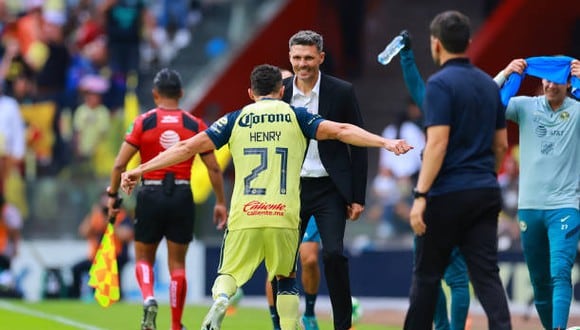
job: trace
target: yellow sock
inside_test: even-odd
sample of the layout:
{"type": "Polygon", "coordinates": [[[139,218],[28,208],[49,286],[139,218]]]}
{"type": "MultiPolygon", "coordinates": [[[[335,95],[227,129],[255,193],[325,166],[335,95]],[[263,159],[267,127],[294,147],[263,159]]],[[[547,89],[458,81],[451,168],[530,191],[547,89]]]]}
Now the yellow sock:
{"type": "Polygon", "coordinates": [[[278,313],[280,318],[280,325],[282,330],[296,330],[298,324],[299,308],[299,299],[298,295],[290,294],[278,294],[276,302],[277,308],[278,313]]]}
{"type": "Polygon", "coordinates": [[[219,295],[225,294],[229,298],[233,296],[237,289],[236,281],[232,276],[228,275],[219,275],[214,282],[212,289],[212,293],[214,301],[219,295]]]}

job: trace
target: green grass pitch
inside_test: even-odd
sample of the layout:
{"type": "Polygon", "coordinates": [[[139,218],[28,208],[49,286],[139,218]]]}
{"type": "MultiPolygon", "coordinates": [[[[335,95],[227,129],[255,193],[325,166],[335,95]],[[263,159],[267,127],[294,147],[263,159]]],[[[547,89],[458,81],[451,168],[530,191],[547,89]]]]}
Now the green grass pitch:
{"type": "MultiPolygon", "coordinates": [[[[50,301],[44,301],[36,303],[28,303],[20,301],[6,300],[0,300],[0,317],[1,323],[0,328],[5,329],[34,330],[65,330],[74,329],[97,330],[116,330],[139,329],[142,312],[141,305],[133,303],[125,303],[121,302],[113,305],[108,308],[103,308],[92,302],[72,301],[68,300],[50,301]]],[[[262,330],[271,330],[272,326],[267,309],[249,308],[241,306],[234,315],[227,316],[222,325],[222,330],[247,330],[251,329],[262,330]]],[[[183,323],[190,330],[200,328],[201,321],[210,306],[188,305],[184,312],[183,323]]],[[[166,304],[161,304],[157,320],[157,329],[165,330],[170,328],[170,307],[166,304]]],[[[396,328],[383,325],[373,325],[360,323],[356,325],[356,330],[387,330],[396,328]]],[[[332,322],[323,318],[320,322],[320,330],[332,330],[332,322]]]]}

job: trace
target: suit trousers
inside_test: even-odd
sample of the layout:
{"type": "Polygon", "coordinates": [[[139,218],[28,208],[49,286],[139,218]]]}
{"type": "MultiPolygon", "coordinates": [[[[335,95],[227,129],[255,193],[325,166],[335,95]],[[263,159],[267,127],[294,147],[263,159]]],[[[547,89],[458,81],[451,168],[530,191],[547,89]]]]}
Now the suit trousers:
{"type": "Polygon", "coordinates": [[[322,255],[325,277],[327,284],[333,312],[334,329],[341,330],[346,330],[351,328],[352,307],[348,260],[344,253],[343,243],[346,224],[346,201],[337,189],[330,176],[320,178],[301,178],[301,238],[306,230],[307,223],[310,217],[314,216],[320,234],[322,247],[322,255]]]}
{"type": "Polygon", "coordinates": [[[490,330],[511,329],[511,323],[506,296],[500,279],[497,255],[497,224],[501,201],[499,188],[485,188],[460,191],[434,196],[428,198],[424,218],[427,228],[425,234],[416,238],[416,249],[410,298],[410,304],[405,321],[404,329],[413,330],[422,330],[431,329],[438,293],[438,287],[447,265],[453,248],[458,246],[465,259],[474,290],[488,318],[488,325],[490,330]]]}

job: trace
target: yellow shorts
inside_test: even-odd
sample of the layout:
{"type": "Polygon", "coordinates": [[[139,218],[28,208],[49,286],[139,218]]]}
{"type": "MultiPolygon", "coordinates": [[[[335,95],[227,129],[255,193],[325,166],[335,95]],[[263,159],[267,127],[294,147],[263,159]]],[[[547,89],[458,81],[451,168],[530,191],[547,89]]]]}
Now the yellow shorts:
{"type": "Polygon", "coordinates": [[[231,231],[227,231],[225,235],[221,253],[221,259],[218,271],[219,274],[227,274],[233,277],[236,281],[236,285],[239,287],[246,283],[252,276],[255,271],[264,259],[268,275],[268,279],[272,280],[276,275],[289,276],[292,272],[296,271],[296,262],[299,240],[299,229],[275,228],[251,228],[231,231]]]}

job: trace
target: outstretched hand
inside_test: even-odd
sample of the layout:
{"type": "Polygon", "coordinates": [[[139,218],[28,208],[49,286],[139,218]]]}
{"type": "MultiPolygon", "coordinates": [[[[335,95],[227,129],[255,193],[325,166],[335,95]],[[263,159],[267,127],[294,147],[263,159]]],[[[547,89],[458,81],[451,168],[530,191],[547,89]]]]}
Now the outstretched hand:
{"type": "Polygon", "coordinates": [[[121,179],[121,189],[128,195],[130,195],[139,181],[142,175],[142,171],[138,167],[134,169],[123,173],[122,172],[121,179]]]}
{"type": "Polygon", "coordinates": [[[387,139],[384,148],[392,152],[396,154],[394,155],[399,155],[404,154],[410,150],[414,148],[415,147],[410,146],[405,140],[399,139],[387,139]]]}

